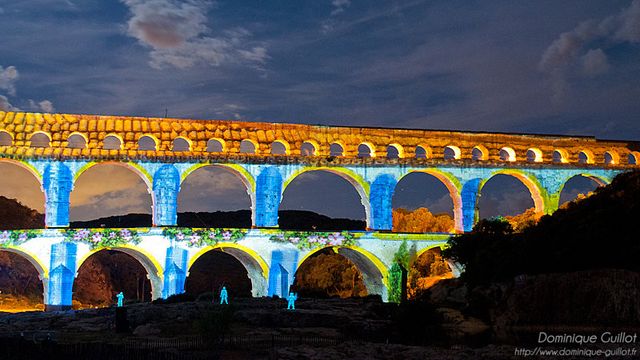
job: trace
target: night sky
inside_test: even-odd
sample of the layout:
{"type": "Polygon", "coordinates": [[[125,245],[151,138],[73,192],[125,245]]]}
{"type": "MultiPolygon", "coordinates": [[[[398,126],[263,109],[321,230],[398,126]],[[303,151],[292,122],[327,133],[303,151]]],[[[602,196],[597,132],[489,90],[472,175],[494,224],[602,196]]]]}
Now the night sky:
{"type": "MultiPolygon", "coordinates": [[[[126,0],[118,1],[76,0],[0,1],[0,110],[151,116],[164,116],[166,110],[170,117],[419,128],[594,135],[600,138],[640,140],[640,0],[572,1],[392,1],[378,2],[347,0],[305,1],[214,1],[126,0]]],[[[94,217],[94,211],[121,213],[149,209],[147,189],[134,186],[139,180],[125,170],[108,167],[87,172],[79,181],[96,185],[78,186],[72,196],[76,217],[94,217]]],[[[359,218],[360,202],[342,179],[327,175],[310,175],[297,185],[303,190],[290,189],[283,202],[283,208],[311,208],[331,215],[359,218]]],[[[230,209],[247,207],[241,183],[217,170],[193,175],[180,198],[184,208],[230,209]],[[203,192],[216,199],[200,204],[203,192]]],[[[433,179],[418,179],[406,184],[394,205],[410,207],[427,205],[436,212],[451,211],[446,194],[433,179]],[[412,189],[423,191],[418,197],[412,189]]],[[[514,212],[530,199],[517,183],[496,179],[498,191],[482,198],[486,214],[514,212]],[[508,196],[506,189],[520,195],[508,196]]],[[[14,166],[2,165],[0,180],[3,195],[14,197],[41,211],[43,201],[14,166]]]]}

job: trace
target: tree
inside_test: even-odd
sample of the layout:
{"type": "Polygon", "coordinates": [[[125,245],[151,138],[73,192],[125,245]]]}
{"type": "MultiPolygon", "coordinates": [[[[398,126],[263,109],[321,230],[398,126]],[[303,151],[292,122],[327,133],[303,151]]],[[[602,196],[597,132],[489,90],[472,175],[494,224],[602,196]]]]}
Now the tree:
{"type": "Polygon", "coordinates": [[[422,207],[411,211],[403,208],[393,209],[393,231],[400,232],[418,233],[435,232],[452,232],[454,225],[453,219],[447,214],[434,215],[426,208],[422,207]]]}
{"type": "Polygon", "coordinates": [[[506,279],[513,275],[513,269],[518,260],[518,249],[511,224],[503,218],[497,219],[484,219],[478,222],[471,232],[453,237],[448,241],[449,247],[442,252],[445,257],[462,265],[465,270],[461,277],[471,283],[482,283],[506,279]]]}

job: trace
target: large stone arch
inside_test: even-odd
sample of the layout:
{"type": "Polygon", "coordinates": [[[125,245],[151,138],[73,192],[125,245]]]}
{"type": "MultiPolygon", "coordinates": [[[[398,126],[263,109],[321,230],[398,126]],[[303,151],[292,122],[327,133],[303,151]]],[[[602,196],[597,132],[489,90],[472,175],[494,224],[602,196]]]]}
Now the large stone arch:
{"type": "Polygon", "coordinates": [[[130,256],[140,263],[146,271],[151,284],[151,288],[152,300],[162,297],[163,279],[163,268],[158,260],[151,254],[145,250],[139,247],[130,245],[122,245],[124,246],[112,247],[101,247],[89,251],[82,256],[78,258],[74,278],[77,278],[79,269],[86,260],[95,253],[105,250],[110,250],[122,252],[130,256]]]}
{"type": "Polygon", "coordinates": [[[371,227],[373,223],[371,207],[369,200],[369,195],[370,185],[364,178],[353,171],[342,167],[305,167],[288,176],[284,181],[281,191],[281,202],[285,191],[288,186],[295,178],[304,173],[312,171],[325,171],[339,176],[349,182],[354,188],[358,194],[365,211],[365,216],[367,228],[371,227]]]}
{"type": "Polygon", "coordinates": [[[176,167],[170,164],[165,164],[156,171],[153,176],[153,224],[158,226],[177,225],[177,208],[178,196],[180,189],[180,175],[176,167]]]}
{"type": "MultiPolygon", "coordinates": [[[[534,206],[536,213],[544,213],[547,206],[547,199],[546,192],[534,175],[515,169],[503,169],[494,172],[480,182],[478,190],[478,195],[480,195],[485,184],[490,180],[497,175],[506,175],[514,177],[518,180],[527,188],[534,203],[534,206]]],[[[476,209],[477,214],[478,209],[476,209]]]]}
{"type": "Polygon", "coordinates": [[[237,164],[227,164],[205,163],[200,163],[192,166],[183,171],[181,176],[180,183],[182,185],[188,176],[197,170],[209,166],[223,169],[228,171],[238,178],[244,185],[251,202],[252,224],[255,224],[256,194],[256,181],[252,175],[243,167],[237,164]]]}
{"type": "MultiPolygon", "coordinates": [[[[388,296],[387,288],[388,268],[377,256],[372,253],[357,246],[336,246],[331,248],[337,253],[350,260],[355,265],[362,276],[369,295],[376,294],[381,295],[382,299],[386,301],[388,296]]],[[[299,269],[305,260],[327,247],[321,247],[311,251],[299,259],[296,269],[299,269]]]]}
{"type": "Polygon", "coordinates": [[[206,253],[218,249],[232,256],[240,262],[246,270],[252,285],[252,296],[255,297],[267,296],[269,267],[262,257],[255,251],[247,247],[234,243],[219,243],[215,245],[203,248],[189,258],[187,266],[187,277],[192,266],[200,257],[206,253]]]}
{"type": "Polygon", "coordinates": [[[558,190],[558,195],[562,193],[563,189],[570,180],[578,176],[581,176],[592,180],[597,183],[599,187],[607,185],[611,183],[612,179],[608,177],[587,172],[577,172],[566,177],[560,186],[558,190]]]}
{"type": "Polygon", "coordinates": [[[76,187],[77,180],[87,171],[97,166],[115,165],[126,169],[137,175],[142,180],[146,187],[151,200],[151,209],[152,224],[155,224],[156,198],[153,188],[154,183],[153,174],[151,174],[144,168],[138,164],[131,162],[107,161],[102,161],[98,162],[89,162],[77,170],[73,175],[73,181],[69,199],[69,216],[72,209],[71,197],[76,187]]]}
{"type": "Polygon", "coordinates": [[[26,250],[16,246],[9,246],[7,247],[1,247],[0,251],[4,251],[12,253],[17,255],[25,259],[34,267],[38,274],[38,276],[42,283],[43,291],[43,304],[47,304],[48,296],[48,287],[49,273],[47,265],[36,255],[26,250]]]}
{"type": "Polygon", "coordinates": [[[439,180],[447,188],[453,204],[453,208],[454,222],[456,231],[462,232],[464,228],[463,223],[463,217],[461,189],[462,187],[458,179],[450,173],[433,168],[429,169],[420,169],[412,170],[402,175],[397,181],[396,186],[405,177],[413,173],[424,173],[432,176],[439,180]]]}
{"type": "Polygon", "coordinates": [[[150,194],[153,187],[153,175],[141,166],[137,164],[132,162],[110,161],[101,161],[99,162],[90,162],[83,166],[75,172],[74,177],[74,187],[77,180],[83,173],[92,168],[96,166],[105,165],[116,165],[130,170],[139,176],[144,182],[149,190],[150,194]]]}
{"type": "MultiPolygon", "coordinates": [[[[6,163],[26,171],[27,172],[34,177],[38,185],[38,188],[43,195],[43,198],[37,198],[42,201],[43,213],[46,214],[47,210],[47,200],[48,198],[46,190],[45,181],[45,174],[41,173],[36,167],[29,163],[24,161],[13,159],[0,157],[0,163],[6,163]]],[[[46,217],[43,226],[47,226],[47,221],[46,217]]],[[[37,191],[33,192],[37,194],[37,191]]]]}
{"type": "Polygon", "coordinates": [[[43,176],[35,167],[27,162],[8,158],[4,158],[0,157],[0,162],[2,162],[15,165],[22,168],[26,170],[31,174],[33,175],[40,185],[42,191],[43,176]]]}

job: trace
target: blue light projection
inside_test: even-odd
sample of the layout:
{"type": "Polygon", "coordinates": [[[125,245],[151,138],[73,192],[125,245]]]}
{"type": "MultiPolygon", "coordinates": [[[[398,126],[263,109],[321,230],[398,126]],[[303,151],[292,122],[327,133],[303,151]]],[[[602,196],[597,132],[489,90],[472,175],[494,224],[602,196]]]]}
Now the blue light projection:
{"type": "Polygon", "coordinates": [[[273,166],[266,167],[258,176],[256,183],[256,205],[255,222],[257,227],[278,227],[278,211],[281,200],[282,186],[282,176],[277,167],[273,166]]]}
{"type": "Polygon", "coordinates": [[[392,230],[393,223],[392,212],[392,199],[397,182],[394,177],[388,174],[384,174],[377,177],[371,186],[370,195],[370,201],[373,219],[371,228],[382,230],[392,230]]]}
{"type": "Polygon", "coordinates": [[[45,304],[48,310],[59,310],[71,308],[72,302],[72,292],[75,275],[77,244],[72,242],[59,242],[51,245],[51,255],[48,292],[48,303],[45,304]]]}
{"type": "Polygon", "coordinates": [[[73,187],[73,176],[68,166],[61,162],[50,162],[46,167],[43,174],[43,188],[45,192],[46,203],[45,204],[45,223],[47,227],[67,227],[69,224],[69,205],[70,193],[73,187]]]}
{"type": "Polygon", "coordinates": [[[228,304],[228,292],[226,288],[226,286],[223,286],[220,293],[220,304],[228,304]]]}
{"type": "Polygon", "coordinates": [[[164,275],[164,282],[162,292],[162,297],[166,299],[170,296],[178,294],[184,293],[187,269],[188,254],[187,250],[176,246],[171,246],[167,248],[164,275]]]}
{"type": "Polygon", "coordinates": [[[155,201],[154,208],[155,213],[154,216],[155,225],[160,226],[173,226],[177,225],[177,201],[180,188],[180,175],[175,166],[167,164],[162,166],[155,172],[153,180],[153,189],[155,201]]]}
{"type": "Polygon", "coordinates": [[[269,277],[268,296],[276,295],[282,298],[286,297],[289,292],[289,287],[294,281],[295,272],[297,269],[299,251],[291,249],[283,249],[281,250],[273,250],[271,254],[271,265],[269,271],[269,277]]]}
{"type": "Polygon", "coordinates": [[[479,187],[481,180],[480,178],[476,178],[467,181],[463,186],[461,193],[462,205],[462,217],[463,228],[465,232],[471,231],[476,221],[477,215],[476,207],[476,203],[478,195],[479,187]]]}
{"type": "Polygon", "coordinates": [[[295,310],[295,302],[297,299],[297,294],[292,292],[290,292],[287,298],[288,302],[287,310],[295,310]]]}

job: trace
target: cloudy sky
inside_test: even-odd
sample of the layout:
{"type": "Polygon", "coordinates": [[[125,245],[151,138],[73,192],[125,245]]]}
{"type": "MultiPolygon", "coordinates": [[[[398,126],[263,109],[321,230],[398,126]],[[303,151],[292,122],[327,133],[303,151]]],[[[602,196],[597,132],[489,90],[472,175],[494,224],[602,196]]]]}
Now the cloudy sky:
{"type": "MultiPolygon", "coordinates": [[[[25,0],[0,2],[0,109],[151,116],[186,117],[327,124],[593,135],[601,138],[640,139],[640,4],[640,0],[486,1],[451,0],[431,1],[373,1],[343,0],[285,1],[125,0],[25,0]]],[[[326,180],[322,182],[336,187],[339,181],[326,180]]]]}

